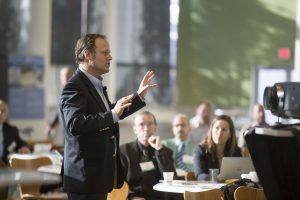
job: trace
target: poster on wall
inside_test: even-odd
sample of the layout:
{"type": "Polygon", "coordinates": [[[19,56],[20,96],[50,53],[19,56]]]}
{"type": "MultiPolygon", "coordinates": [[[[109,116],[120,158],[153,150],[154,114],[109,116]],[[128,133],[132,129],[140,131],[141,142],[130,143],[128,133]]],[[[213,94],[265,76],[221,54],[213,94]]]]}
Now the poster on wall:
{"type": "Polygon", "coordinates": [[[43,57],[36,56],[10,55],[8,61],[8,83],[9,91],[8,89],[9,112],[9,119],[40,119],[44,118],[44,90],[43,86],[44,74],[44,61],[43,57]]]}

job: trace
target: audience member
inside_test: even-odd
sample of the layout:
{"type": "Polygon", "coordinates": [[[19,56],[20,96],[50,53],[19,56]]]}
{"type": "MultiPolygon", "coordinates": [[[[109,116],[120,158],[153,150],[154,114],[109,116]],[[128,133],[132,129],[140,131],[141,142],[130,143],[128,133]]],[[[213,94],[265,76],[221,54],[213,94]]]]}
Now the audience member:
{"type": "Polygon", "coordinates": [[[201,144],[196,147],[194,157],[194,162],[195,174],[198,180],[207,180],[209,176],[209,168],[220,168],[221,163],[223,157],[241,157],[241,149],[237,146],[237,142],[234,125],[232,120],[229,116],[225,115],[220,115],[215,118],[212,122],[208,131],[208,135],[201,143],[201,144]]]}
{"type": "Polygon", "coordinates": [[[243,133],[249,128],[252,127],[266,127],[270,125],[267,122],[266,124],[265,115],[264,107],[260,104],[257,103],[253,106],[252,111],[251,122],[248,123],[243,126],[240,131],[238,137],[238,146],[243,149],[248,147],[247,146],[244,137],[243,133]]]}
{"type": "Polygon", "coordinates": [[[198,107],[196,111],[196,115],[190,120],[191,126],[192,129],[190,134],[190,138],[193,144],[198,145],[207,135],[207,134],[211,120],[213,116],[213,110],[212,105],[208,102],[202,102],[198,107]]]}
{"type": "Polygon", "coordinates": [[[172,151],[168,148],[162,145],[161,142],[160,137],[155,135],[157,123],[154,115],[147,111],[143,111],[135,116],[134,121],[133,130],[137,138],[135,141],[121,145],[120,149],[121,155],[121,162],[123,167],[127,172],[126,181],[128,182],[130,190],[129,195],[129,199],[147,199],[145,200],[172,199],[168,197],[167,198],[165,193],[156,191],[153,190],[153,186],[163,179],[163,172],[175,172],[174,163],[172,156],[172,151]]]}
{"type": "MultiPolygon", "coordinates": [[[[54,144],[59,145],[64,145],[63,127],[62,126],[61,120],[58,109],[57,110],[57,111],[52,119],[45,129],[45,133],[46,133],[49,139],[51,139],[54,144]]],[[[60,73],[60,83],[63,88],[67,82],[71,77],[73,75],[73,71],[72,67],[68,66],[66,67],[61,68],[60,73]]]]}
{"type": "MultiPolygon", "coordinates": [[[[173,151],[173,157],[175,164],[176,169],[180,169],[186,171],[194,171],[193,166],[193,160],[194,148],[195,148],[194,144],[190,141],[189,136],[191,129],[188,116],[184,114],[176,114],[173,119],[172,126],[172,127],[174,138],[168,139],[162,141],[162,144],[169,148],[173,151]]],[[[177,170],[178,173],[181,170],[177,170]]]]}
{"type": "Polygon", "coordinates": [[[7,121],[8,111],[8,107],[7,103],[3,100],[0,99],[0,156],[2,161],[7,164],[8,162],[8,155],[15,152],[22,153],[30,153],[30,150],[27,145],[26,142],[21,139],[19,135],[19,131],[18,131],[17,127],[10,125],[7,121]]]}

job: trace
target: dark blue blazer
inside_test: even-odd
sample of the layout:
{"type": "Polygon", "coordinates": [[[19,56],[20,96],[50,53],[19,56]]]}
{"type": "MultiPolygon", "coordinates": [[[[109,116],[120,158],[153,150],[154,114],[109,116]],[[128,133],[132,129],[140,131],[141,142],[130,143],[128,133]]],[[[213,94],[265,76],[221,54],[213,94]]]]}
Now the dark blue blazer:
{"type": "MultiPolygon", "coordinates": [[[[120,161],[119,144],[119,123],[114,123],[111,111],[107,110],[101,98],[93,85],[83,72],[78,69],[73,76],[65,86],[62,92],[60,102],[60,110],[64,128],[65,142],[63,168],[64,173],[63,177],[64,191],[69,193],[90,194],[108,193],[113,189],[115,176],[114,175],[117,171],[117,188],[121,187],[124,180],[124,173],[121,167],[120,161]]],[[[120,119],[122,119],[143,107],[145,104],[136,93],[129,108],[125,110],[120,119]]],[[[111,110],[115,104],[111,104],[106,93],[106,88],[104,88],[104,94],[108,102],[111,110]]]]}

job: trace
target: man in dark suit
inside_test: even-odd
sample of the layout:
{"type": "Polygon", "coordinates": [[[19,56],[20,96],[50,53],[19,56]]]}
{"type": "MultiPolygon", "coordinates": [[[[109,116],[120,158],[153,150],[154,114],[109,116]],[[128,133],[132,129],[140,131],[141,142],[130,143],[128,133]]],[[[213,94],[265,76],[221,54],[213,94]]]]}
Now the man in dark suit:
{"type": "Polygon", "coordinates": [[[143,111],[135,116],[133,129],[137,138],[135,141],[121,145],[120,149],[121,155],[121,160],[123,167],[127,172],[126,180],[129,184],[130,192],[128,198],[129,200],[138,199],[154,200],[165,199],[180,199],[181,195],[173,195],[160,192],[153,190],[153,186],[163,179],[163,172],[175,172],[174,161],[172,156],[173,152],[168,148],[162,145],[159,136],[155,136],[157,123],[154,115],[147,111],[143,111]]]}
{"type": "Polygon", "coordinates": [[[8,162],[7,158],[9,154],[14,152],[23,153],[30,153],[30,151],[25,141],[24,141],[20,138],[18,129],[16,127],[12,126],[6,122],[8,113],[8,107],[6,102],[0,99],[0,157],[3,162],[7,164],[8,162]]]}
{"type": "Polygon", "coordinates": [[[141,82],[137,92],[120,99],[114,104],[109,101],[106,88],[102,86],[102,75],[109,72],[110,62],[112,59],[108,42],[105,36],[98,34],[88,34],[78,39],[75,49],[76,62],[80,65],[72,77],[63,89],[60,102],[60,107],[65,134],[65,143],[63,167],[64,173],[63,184],[64,182],[64,189],[68,194],[69,200],[102,200],[106,199],[108,193],[114,188],[119,188],[123,185],[124,179],[124,173],[121,167],[119,149],[119,128],[118,121],[124,118],[145,106],[144,98],[149,90],[157,85],[151,83],[155,73],[148,71],[141,82]]]}

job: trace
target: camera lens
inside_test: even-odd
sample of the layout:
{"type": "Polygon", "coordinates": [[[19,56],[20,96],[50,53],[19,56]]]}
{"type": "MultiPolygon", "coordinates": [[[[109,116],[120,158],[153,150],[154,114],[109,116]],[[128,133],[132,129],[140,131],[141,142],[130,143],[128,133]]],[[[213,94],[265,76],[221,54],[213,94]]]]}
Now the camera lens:
{"type": "Polygon", "coordinates": [[[265,109],[272,110],[277,109],[278,107],[278,100],[279,102],[277,95],[277,91],[276,86],[272,86],[274,87],[266,87],[264,91],[263,100],[263,102],[265,109]]]}

